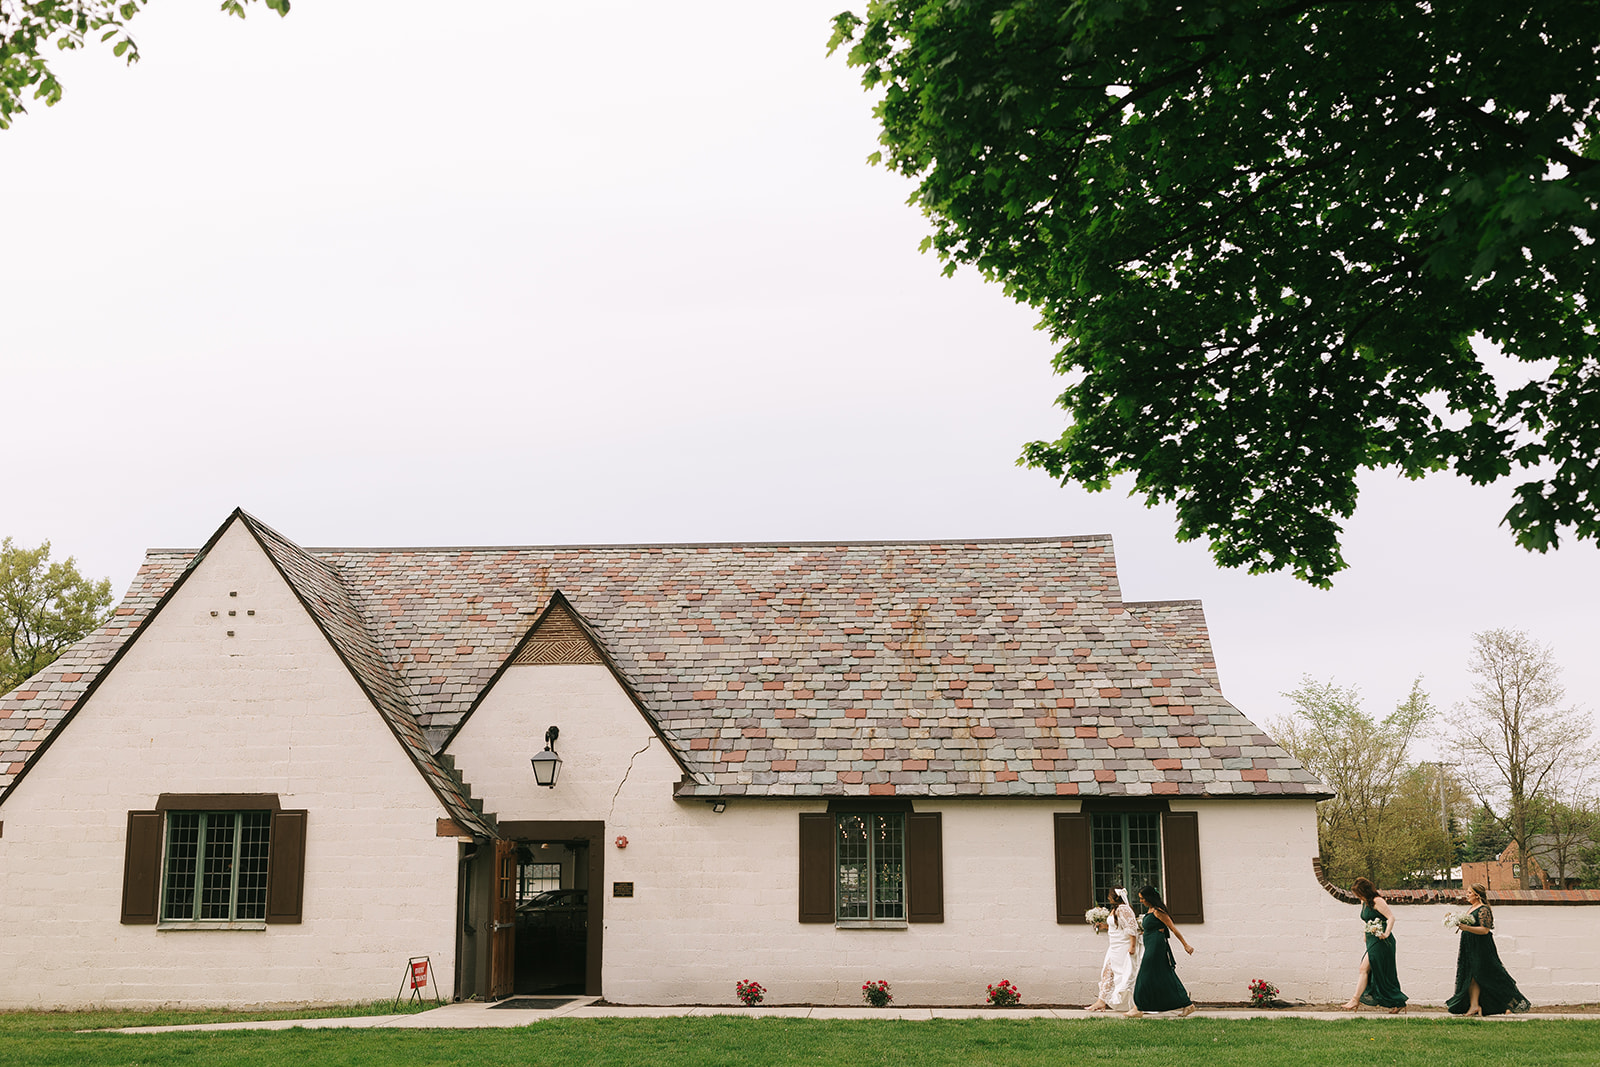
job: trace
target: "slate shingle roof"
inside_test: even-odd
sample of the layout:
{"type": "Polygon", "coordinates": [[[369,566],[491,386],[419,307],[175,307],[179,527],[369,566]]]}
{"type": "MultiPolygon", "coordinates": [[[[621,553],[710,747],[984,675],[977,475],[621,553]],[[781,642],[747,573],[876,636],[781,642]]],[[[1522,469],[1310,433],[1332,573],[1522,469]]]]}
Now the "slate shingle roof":
{"type": "Polygon", "coordinates": [[[398,674],[370,631],[366,617],[358,610],[338,569],[295,545],[278,532],[241,512],[242,517],[383,717],[458,826],[493,835],[489,827],[472,804],[460,780],[443,768],[411,709],[412,701],[404,678],[398,674]]]}
{"type": "Polygon", "coordinates": [[[1220,691],[1220,687],[1202,604],[1197,600],[1126,602],[1123,606],[1160,640],[1186,661],[1194,672],[1220,691]]]}
{"type": "MultiPolygon", "coordinates": [[[[1199,602],[1123,603],[1109,537],[992,541],[846,544],[759,544],[403,549],[305,549],[272,542],[273,557],[294,562],[296,587],[325,591],[306,599],[391,722],[409,717],[436,746],[458,725],[558,590],[579,613],[689,770],[679,795],[1072,795],[1325,796],[1327,790],[1220,695],[1199,602]]],[[[152,588],[172,572],[173,555],[153,552],[146,566],[152,588]]]]}

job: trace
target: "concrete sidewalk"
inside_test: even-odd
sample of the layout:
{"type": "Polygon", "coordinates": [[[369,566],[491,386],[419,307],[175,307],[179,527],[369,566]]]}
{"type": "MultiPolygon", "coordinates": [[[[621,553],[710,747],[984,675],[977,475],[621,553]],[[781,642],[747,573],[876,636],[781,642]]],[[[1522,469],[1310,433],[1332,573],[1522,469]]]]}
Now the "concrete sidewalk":
{"type": "MultiPolygon", "coordinates": [[[[415,1014],[338,1018],[281,1020],[128,1028],[106,1032],[123,1033],[156,1033],[189,1031],[266,1030],[341,1028],[461,1029],[523,1027],[556,1018],[661,1018],[723,1015],[756,1018],[861,1019],[924,1021],[936,1019],[1105,1019],[1132,1026],[1144,1022],[1182,1022],[1176,1015],[1149,1015],[1143,1020],[1127,1020],[1114,1013],[1091,1013],[1075,1008],[1020,1008],[930,1007],[907,1008],[837,1007],[637,1006],[596,1005],[596,998],[587,997],[549,1008],[505,1008],[482,1002],[453,1003],[415,1014]]],[[[1252,1018],[1301,1018],[1331,1021],[1355,1018],[1393,1020],[1412,1018],[1455,1018],[1432,1010],[1406,1016],[1391,1016],[1381,1011],[1362,1011],[1359,1016],[1347,1012],[1202,1008],[1188,1018],[1241,1020],[1252,1018]]],[[[1596,1014],[1534,1013],[1491,1017],[1490,1021],[1545,1020],[1596,1020],[1596,1014]]]]}

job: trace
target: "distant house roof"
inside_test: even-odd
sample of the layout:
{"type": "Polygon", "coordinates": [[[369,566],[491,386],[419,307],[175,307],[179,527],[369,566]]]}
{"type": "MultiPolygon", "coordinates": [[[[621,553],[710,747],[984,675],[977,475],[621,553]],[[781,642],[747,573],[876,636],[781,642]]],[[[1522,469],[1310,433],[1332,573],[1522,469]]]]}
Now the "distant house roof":
{"type": "MultiPolygon", "coordinates": [[[[679,795],[950,795],[1327,796],[1327,789],[1221,696],[1201,606],[1195,601],[1123,602],[1109,536],[969,541],[304,550],[246,515],[258,538],[425,771],[439,767],[432,754],[473,709],[533,623],[561,593],[687,770],[679,795]]],[[[195,557],[192,551],[152,550],[112,623],[0,702],[0,788],[7,789],[137,625],[195,557]]]]}
{"type": "Polygon", "coordinates": [[[1563,881],[1581,876],[1585,867],[1584,856],[1596,846],[1594,841],[1587,833],[1572,833],[1567,835],[1537,834],[1529,836],[1529,850],[1537,867],[1543,872],[1563,881]]]}

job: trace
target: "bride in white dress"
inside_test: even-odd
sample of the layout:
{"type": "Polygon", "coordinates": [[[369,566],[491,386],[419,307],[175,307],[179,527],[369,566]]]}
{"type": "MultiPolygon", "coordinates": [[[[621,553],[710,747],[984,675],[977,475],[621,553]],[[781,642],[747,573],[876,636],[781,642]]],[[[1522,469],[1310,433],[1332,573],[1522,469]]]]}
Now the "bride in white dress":
{"type": "Polygon", "coordinates": [[[1107,925],[1108,944],[1099,982],[1097,1000],[1085,1008],[1089,1011],[1126,1010],[1132,1007],[1132,992],[1142,954],[1142,945],[1137,918],[1130,905],[1124,888],[1112,889],[1106,902],[1112,913],[1107,925]]]}

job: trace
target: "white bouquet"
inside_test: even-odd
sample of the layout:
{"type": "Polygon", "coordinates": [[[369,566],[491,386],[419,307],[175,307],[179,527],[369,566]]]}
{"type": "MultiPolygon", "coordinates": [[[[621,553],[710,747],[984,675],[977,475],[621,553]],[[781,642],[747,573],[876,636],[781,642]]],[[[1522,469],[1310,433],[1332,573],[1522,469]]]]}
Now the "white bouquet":
{"type": "Polygon", "coordinates": [[[1381,935],[1386,931],[1386,921],[1383,917],[1378,917],[1364,924],[1365,931],[1369,934],[1376,936],[1381,935]]]}
{"type": "Polygon", "coordinates": [[[1444,916],[1443,923],[1448,927],[1457,928],[1467,924],[1470,913],[1448,913],[1444,916]]]}
{"type": "Polygon", "coordinates": [[[1085,911],[1085,922],[1097,928],[1107,924],[1112,914],[1104,907],[1095,906],[1085,911]]]}

